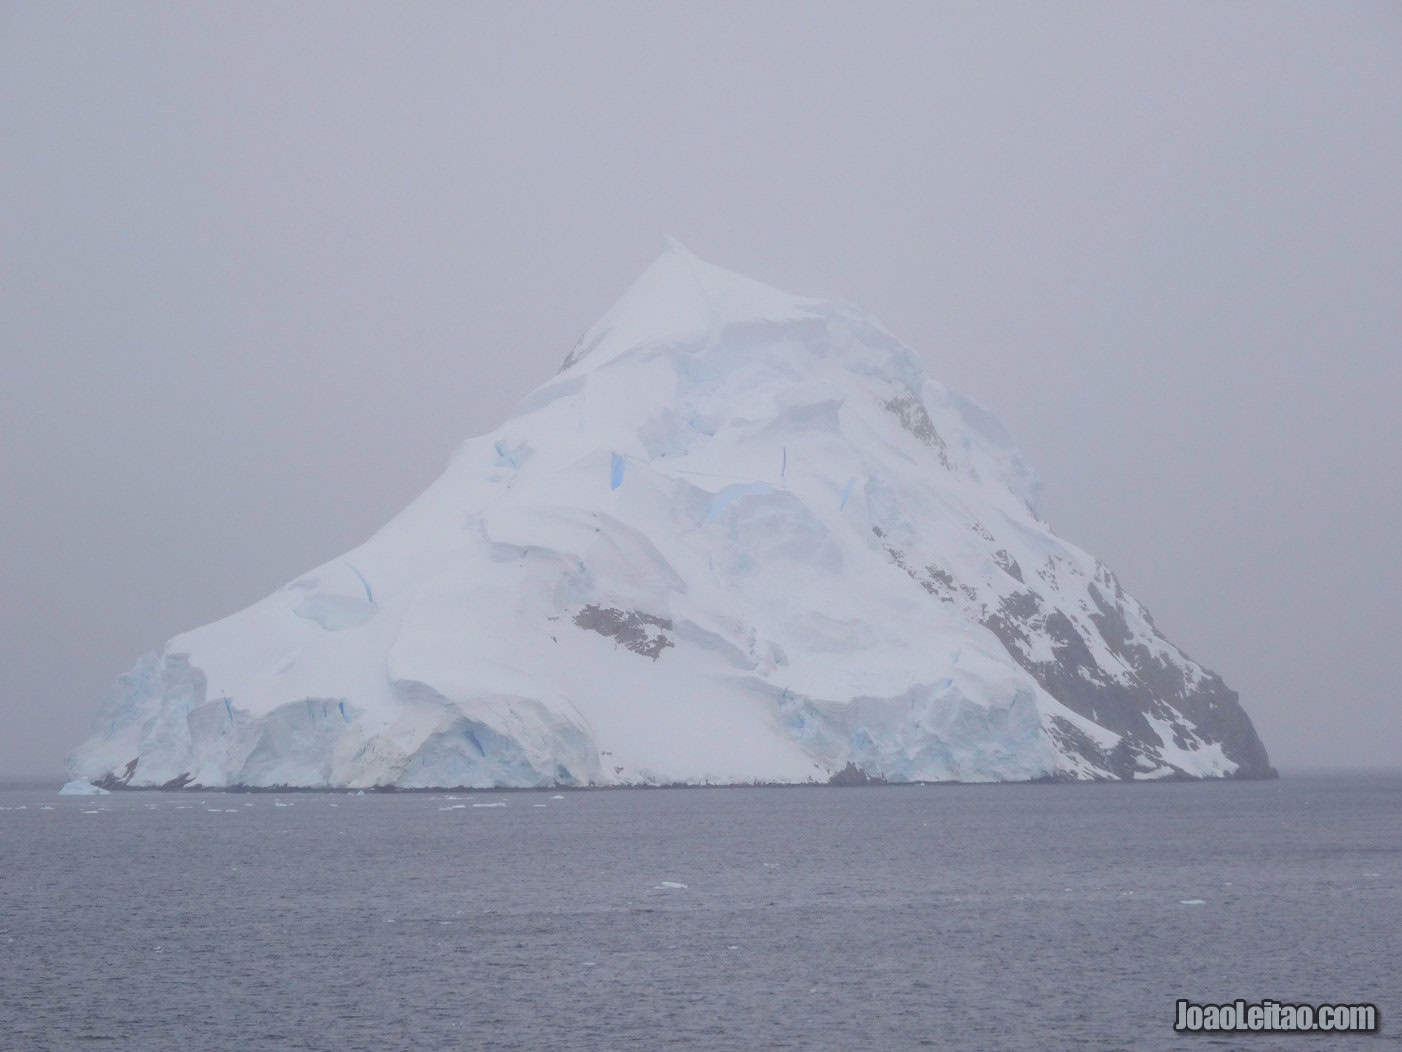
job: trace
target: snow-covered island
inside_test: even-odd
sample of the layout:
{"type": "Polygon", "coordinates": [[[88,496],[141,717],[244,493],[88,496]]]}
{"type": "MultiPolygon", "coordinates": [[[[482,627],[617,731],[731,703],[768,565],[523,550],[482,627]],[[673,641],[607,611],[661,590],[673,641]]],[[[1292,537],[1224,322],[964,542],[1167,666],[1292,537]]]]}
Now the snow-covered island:
{"type": "Polygon", "coordinates": [[[1266,752],[1232,690],[1168,641],[1107,567],[1054,534],[1039,515],[1037,479],[990,413],[927,377],[917,358],[868,315],[849,306],[788,295],[705,263],[672,244],[497,431],[467,441],[427,491],[358,549],[314,569],[244,611],[174,638],[120,677],[103,702],[93,735],[69,756],[70,779],[104,787],[506,787],[705,783],[1273,777],[1266,752]]]}

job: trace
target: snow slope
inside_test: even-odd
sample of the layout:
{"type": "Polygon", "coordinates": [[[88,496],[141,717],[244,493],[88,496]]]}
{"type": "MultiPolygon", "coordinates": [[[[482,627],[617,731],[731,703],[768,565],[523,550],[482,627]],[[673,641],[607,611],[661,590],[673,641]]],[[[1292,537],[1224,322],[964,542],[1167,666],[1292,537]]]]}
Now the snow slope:
{"type": "Polygon", "coordinates": [[[94,734],[70,756],[70,776],[104,785],[436,787],[825,781],[839,772],[895,780],[1268,776],[1274,772],[1234,693],[1168,642],[1102,564],[1054,535],[1037,514],[1037,479],[989,413],[926,377],[918,360],[873,319],[849,306],[786,295],[700,261],[674,242],[570,353],[559,373],[532,393],[497,431],[466,441],[437,482],[361,547],[306,574],[244,611],[176,637],[120,678],[103,703],[94,734]]]}

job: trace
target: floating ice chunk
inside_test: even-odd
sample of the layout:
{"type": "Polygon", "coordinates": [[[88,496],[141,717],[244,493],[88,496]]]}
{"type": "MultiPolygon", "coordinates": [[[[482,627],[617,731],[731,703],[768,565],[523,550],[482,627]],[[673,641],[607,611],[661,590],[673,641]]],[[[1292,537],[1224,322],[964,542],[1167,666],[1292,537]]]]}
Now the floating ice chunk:
{"type": "Polygon", "coordinates": [[[64,784],[59,790],[59,795],[107,795],[109,791],[84,780],[73,780],[64,784]]]}
{"type": "Polygon", "coordinates": [[[556,794],[558,795],[554,795],[549,799],[556,800],[563,800],[565,796],[556,794]]]}
{"type": "Polygon", "coordinates": [[[99,810],[85,810],[81,813],[88,814],[96,814],[103,813],[99,810]]]}
{"type": "Polygon", "coordinates": [[[683,889],[687,889],[688,885],[684,883],[672,881],[663,881],[653,887],[658,890],[683,889]]]}
{"type": "Polygon", "coordinates": [[[532,805],[535,808],[545,808],[549,805],[541,803],[537,803],[532,805]]]}
{"type": "Polygon", "coordinates": [[[1190,899],[1179,900],[1180,904],[1187,905],[1202,905],[1206,904],[1206,900],[1198,898],[1190,899]]]}
{"type": "Polygon", "coordinates": [[[479,803],[473,803],[472,808],[503,808],[508,805],[503,801],[493,801],[495,802],[479,803]]]}

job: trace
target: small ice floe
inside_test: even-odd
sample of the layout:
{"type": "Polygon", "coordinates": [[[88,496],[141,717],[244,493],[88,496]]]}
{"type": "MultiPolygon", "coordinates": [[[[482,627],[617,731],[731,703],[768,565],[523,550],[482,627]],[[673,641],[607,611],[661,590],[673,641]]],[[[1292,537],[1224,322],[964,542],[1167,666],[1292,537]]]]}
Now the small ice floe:
{"type": "Polygon", "coordinates": [[[360,790],[354,795],[359,796],[364,796],[366,795],[364,790],[360,790]]]}
{"type": "Polygon", "coordinates": [[[494,802],[474,803],[470,805],[474,808],[504,808],[508,805],[503,801],[492,801],[494,802]]]}
{"type": "Polygon", "coordinates": [[[672,881],[663,881],[653,887],[656,890],[688,889],[688,885],[684,883],[672,881]]]}
{"type": "Polygon", "coordinates": [[[222,813],[222,809],[216,808],[206,808],[207,813],[222,813]]]}
{"type": "Polygon", "coordinates": [[[1361,874],[1365,877],[1376,878],[1382,875],[1378,872],[1366,871],[1361,874]]]}
{"type": "Polygon", "coordinates": [[[108,795],[109,791],[84,780],[72,780],[65,783],[59,790],[59,795],[108,795]]]}
{"type": "Polygon", "coordinates": [[[449,811],[459,809],[466,809],[466,804],[453,804],[451,805],[443,806],[438,808],[439,811],[449,811]]]}
{"type": "Polygon", "coordinates": [[[238,810],[234,808],[228,808],[224,809],[224,813],[238,813],[238,810]]]}
{"type": "Polygon", "coordinates": [[[542,803],[536,803],[531,806],[537,808],[545,808],[549,805],[542,803]]]}
{"type": "Polygon", "coordinates": [[[38,810],[45,811],[50,811],[54,810],[53,805],[41,805],[38,810]]]}
{"type": "Polygon", "coordinates": [[[274,807],[286,807],[290,805],[280,800],[274,800],[274,807]]]}
{"type": "Polygon", "coordinates": [[[101,810],[95,809],[89,810],[85,809],[82,813],[87,814],[99,814],[103,812],[101,810]]]}
{"type": "Polygon", "coordinates": [[[1179,900],[1180,904],[1185,905],[1202,905],[1206,904],[1206,900],[1198,898],[1190,899],[1179,900]]]}
{"type": "Polygon", "coordinates": [[[565,796],[557,794],[550,797],[550,799],[555,800],[563,800],[565,796]]]}

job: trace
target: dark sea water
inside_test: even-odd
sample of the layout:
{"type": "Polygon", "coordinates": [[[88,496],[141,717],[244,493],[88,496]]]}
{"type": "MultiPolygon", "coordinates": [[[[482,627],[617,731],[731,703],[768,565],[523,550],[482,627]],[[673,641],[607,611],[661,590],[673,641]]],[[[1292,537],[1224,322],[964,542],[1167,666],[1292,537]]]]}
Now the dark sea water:
{"type": "Polygon", "coordinates": [[[32,789],[0,791],[0,1049],[436,1049],[1379,1048],[1398,1044],[1402,1016],[1402,775],[1295,777],[1264,783],[655,790],[391,795],[134,793],[80,799],[32,789]],[[1178,1036],[1172,1031],[1175,999],[1375,1002],[1381,1007],[1381,1036],[1178,1036]]]}

